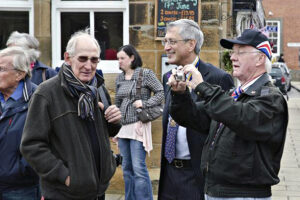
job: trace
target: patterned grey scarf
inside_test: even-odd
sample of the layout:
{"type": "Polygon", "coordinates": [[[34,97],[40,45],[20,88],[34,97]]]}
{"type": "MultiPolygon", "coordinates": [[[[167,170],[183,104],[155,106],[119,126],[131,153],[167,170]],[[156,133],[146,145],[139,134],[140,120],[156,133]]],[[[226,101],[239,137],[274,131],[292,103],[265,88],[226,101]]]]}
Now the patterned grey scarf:
{"type": "Polygon", "coordinates": [[[62,67],[64,77],[66,80],[69,88],[71,92],[74,96],[75,97],[79,98],[78,103],[78,114],[82,119],[86,119],[90,118],[90,119],[94,120],[94,101],[97,96],[97,80],[95,76],[89,83],[85,84],[80,81],[74,74],[70,66],[65,63],[64,63],[62,67]]]}

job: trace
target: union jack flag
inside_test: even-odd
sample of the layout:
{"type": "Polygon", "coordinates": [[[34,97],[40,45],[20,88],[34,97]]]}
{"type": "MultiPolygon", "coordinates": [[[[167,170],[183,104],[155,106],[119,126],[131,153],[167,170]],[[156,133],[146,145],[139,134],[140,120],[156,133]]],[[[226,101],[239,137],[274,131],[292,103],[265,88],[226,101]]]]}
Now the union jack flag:
{"type": "Polygon", "coordinates": [[[271,47],[269,42],[267,41],[265,41],[263,42],[258,45],[257,46],[256,48],[265,54],[266,54],[269,59],[271,59],[272,55],[271,47]]]}

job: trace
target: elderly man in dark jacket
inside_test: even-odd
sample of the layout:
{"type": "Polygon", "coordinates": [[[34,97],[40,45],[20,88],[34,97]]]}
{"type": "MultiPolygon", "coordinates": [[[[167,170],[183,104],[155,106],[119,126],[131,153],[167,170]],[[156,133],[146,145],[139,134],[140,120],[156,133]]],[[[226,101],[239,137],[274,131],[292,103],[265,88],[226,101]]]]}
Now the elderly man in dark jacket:
{"type": "Polygon", "coordinates": [[[28,108],[28,102],[37,86],[30,81],[30,61],[29,56],[21,47],[10,47],[0,51],[0,122],[0,199],[7,200],[13,200],[17,199],[28,200],[40,200],[39,181],[38,176],[29,165],[22,156],[19,150],[20,143],[28,108]]]}
{"type": "MultiPolygon", "coordinates": [[[[43,83],[39,86],[34,94],[29,107],[28,118],[25,125],[21,146],[21,151],[25,158],[39,175],[41,179],[42,193],[45,199],[73,200],[77,199],[84,200],[104,199],[104,193],[108,186],[109,182],[115,171],[116,163],[110,148],[109,136],[113,136],[118,132],[120,125],[121,114],[118,108],[114,105],[109,106],[103,111],[104,106],[99,99],[98,88],[103,86],[104,82],[103,78],[96,74],[96,68],[99,61],[100,49],[97,40],[85,31],[79,31],[72,36],[68,43],[64,56],[65,62],[57,76],[43,83]]],[[[106,97],[100,99],[104,104],[104,99],[109,100],[109,96],[104,87],[106,97]]]]}
{"type": "Polygon", "coordinates": [[[279,183],[278,175],[286,134],[288,119],[288,113],[287,104],[282,94],[271,82],[267,72],[270,66],[271,50],[267,37],[257,30],[245,30],[242,35],[235,40],[221,39],[221,45],[226,48],[233,49],[230,53],[233,66],[233,76],[237,77],[241,84],[234,92],[226,93],[220,87],[204,82],[200,73],[192,67],[188,65],[183,68],[185,74],[191,73],[193,80],[185,82],[175,80],[173,74],[168,81],[172,88],[172,95],[171,116],[180,124],[197,130],[210,129],[209,134],[203,149],[201,161],[201,169],[205,177],[205,199],[210,200],[214,199],[231,200],[237,200],[245,198],[252,200],[271,200],[271,186],[279,183]],[[204,97],[204,102],[195,104],[192,100],[186,85],[192,87],[198,96],[204,97]],[[209,117],[202,115],[204,111],[209,117]]]}

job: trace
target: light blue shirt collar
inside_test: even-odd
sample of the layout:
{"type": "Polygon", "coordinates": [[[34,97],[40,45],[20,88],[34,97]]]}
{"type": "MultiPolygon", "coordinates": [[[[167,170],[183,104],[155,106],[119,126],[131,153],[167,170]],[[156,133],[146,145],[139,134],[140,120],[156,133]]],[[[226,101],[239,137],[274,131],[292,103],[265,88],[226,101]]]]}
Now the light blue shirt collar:
{"type": "Polygon", "coordinates": [[[0,91],[0,100],[2,108],[4,108],[6,103],[11,99],[11,100],[16,101],[20,99],[23,95],[23,93],[24,81],[20,81],[17,87],[13,93],[7,100],[8,101],[5,101],[4,96],[0,91]]]}

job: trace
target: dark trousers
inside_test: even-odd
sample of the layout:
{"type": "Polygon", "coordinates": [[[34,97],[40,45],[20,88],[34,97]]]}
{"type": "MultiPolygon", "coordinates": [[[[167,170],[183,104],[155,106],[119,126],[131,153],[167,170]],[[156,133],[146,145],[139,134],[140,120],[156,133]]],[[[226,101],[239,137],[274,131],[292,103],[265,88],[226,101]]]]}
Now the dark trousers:
{"type": "Polygon", "coordinates": [[[40,193],[40,189],[39,185],[35,185],[35,186],[21,188],[13,190],[0,193],[0,200],[40,200],[41,196],[40,193]]]}
{"type": "Polygon", "coordinates": [[[160,186],[161,189],[159,197],[158,195],[158,200],[204,200],[203,188],[200,187],[204,187],[198,183],[195,177],[195,173],[191,167],[187,168],[176,168],[176,167],[169,164],[166,164],[164,171],[164,174],[162,182],[162,186],[160,186]]]}

